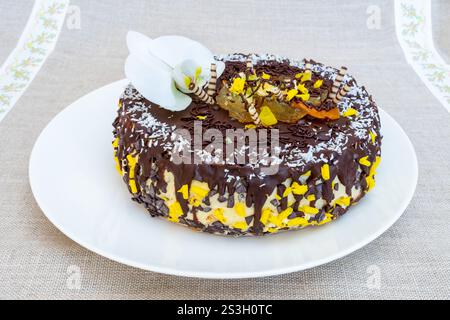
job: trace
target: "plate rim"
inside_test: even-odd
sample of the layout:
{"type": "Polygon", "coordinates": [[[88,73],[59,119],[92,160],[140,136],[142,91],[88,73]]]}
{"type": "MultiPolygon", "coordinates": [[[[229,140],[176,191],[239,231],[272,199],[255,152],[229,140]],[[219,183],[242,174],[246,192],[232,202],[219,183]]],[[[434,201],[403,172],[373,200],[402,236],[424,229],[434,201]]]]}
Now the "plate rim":
{"type": "Polygon", "coordinates": [[[36,196],[36,187],[33,182],[33,160],[41,138],[53,122],[59,118],[59,116],[84,99],[88,99],[98,91],[113,86],[126,85],[128,82],[125,78],[105,85],[93,90],[77,99],[65,107],[46,124],[35,141],[29,158],[28,171],[29,182],[33,196],[36,202],[44,215],[60,232],[73,241],[84,248],[110,260],[133,267],[148,271],[177,276],[208,279],[241,279],[274,276],[296,272],[305,270],[329,263],[336,260],[344,257],[358,250],[367,245],[376,239],[389,229],[403,215],[414,196],[417,188],[419,169],[417,155],[413,145],[409,137],[397,121],[381,107],[377,106],[380,114],[383,113],[383,116],[389,118],[406,138],[407,143],[404,147],[409,148],[413,156],[411,161],[414,168],[413,177],[414,184],[407,198],[406,196],[398,207],[402,208],[396,214],[391,216],[388,222],[371,234],[347,248],[336,253],[323,258],[304,263],[300,265],[250,272],[249,271],[243,272],[214,272],[183,270],[140,263],[105,251],[80,239],[77,235],[71,234],[61,225],[56,222],[46,211],[46,204],[36,196]]]}

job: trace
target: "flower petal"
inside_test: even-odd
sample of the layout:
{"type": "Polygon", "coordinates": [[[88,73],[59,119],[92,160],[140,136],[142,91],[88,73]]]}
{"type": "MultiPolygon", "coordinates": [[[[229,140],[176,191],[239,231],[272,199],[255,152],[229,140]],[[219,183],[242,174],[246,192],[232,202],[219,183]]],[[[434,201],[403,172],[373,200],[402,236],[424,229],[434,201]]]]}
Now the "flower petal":
{"type": "Polygon", "coordinates": [[[176,88],[172,78],[172,74],[170,68],[167,68],[163,63],[156,59],[149,59],[143,60],[139,55],[131,54],[127,59],[125,66],[125,72],[127,77],[140,93],[146,98],[152,102],[158,104],[162,107],[174,111],[179,111],[184,109],[191,103],[192,99],[178,90],[176,88]]]}
{"type": "Polygon", "coordinates": [[[130,54],[137,56],[143,61],[147,61],[148,60],[155,64],[158,63],[160,64],[161,68],[166,69],[167,73],[171,71],[171,67],[162,60],[155,56],[151,52],[151,45],[153,41],[152,39],[140,33],[132,31],[129,31],[127,35],[127,44],[130,54]]]}
{"type": "Polygon", "coordinates": [[[164,61],[173,68],[182,62],[182,61],[190,59],[198,62],[201,61],[210,60],[213,55],[206,47],[195,41],[182,36],[163,36],[155,39],[151,42],[150,49],[155,56],[164,61]]]}
{"type": "Polygon", "coordinates": [[[210,79],[211,75],[210,71],[211,63],[215,63],[218,77],[224,72],[225,64],[221,61],[216,61],[211,51],[198,42],[182,36],[163,36],[153,40],[141,33],[130,31],[127,36],[127,43],[130,53],[126,63],[125,70],[127,76],[142,95],[149,100],[171,110],[183,110],[193,101],[189,97],[178,90],[189,93],[188,86],[189,81],[195,81],[197,85],[203,87],[210,79]]]}
{"type": "Polygon", "coordinates": [[[173,68],[186,60],[192,60],[202,67],[202,76],[207,82],[210,77],[210,69],[211,63],[216,63],[218,76],[219,76],[224,72],[225,64],[221,61],[214,60],[214,56],[210,50],[198,42],[183,36],[162,36],[157,38],[156,38],[151,42],[150,49],[151,53],[166,63],[173,68]]]}

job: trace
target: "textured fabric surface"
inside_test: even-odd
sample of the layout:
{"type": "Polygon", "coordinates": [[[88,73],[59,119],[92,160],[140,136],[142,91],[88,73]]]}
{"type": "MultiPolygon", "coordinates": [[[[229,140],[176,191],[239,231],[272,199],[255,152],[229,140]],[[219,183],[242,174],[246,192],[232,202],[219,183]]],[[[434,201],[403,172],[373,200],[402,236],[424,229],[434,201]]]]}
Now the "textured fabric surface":
{"type": "MultiPolygon", "coordinates": [[[[406,62],[395,35],[393,4],[391,0],[373,1],[293,1],[226,1],[103,1],[73,0],[71,4],[79,6],[81,13],[81,29],[63,29],[56,48],[28,90],[0,125],[0,270],[0,298],[96,298],[203,299],[238,298],[258,299],[393,298],[450,298],[450,146],[450,115],[430,93],[406,62]],[[398,121],[411,139],[416,149],[420,168],[418,185],[415,197],[402,217],[385,233],[370,244],[346,257],[325,265],[301,272],[266,278],[237,280],[209,280],[175,277],[140,270],[113,262],[88,251],[67,238],[48,221],[35,202],[28,181],[28,161],[32,147],[43,127],[62,109],[77,98],[99,87],[123,77],[123,65],[127,52],[124,36],[130,28],[154,36],[165,34],[183,34],[199,40],[216,52],[270,52],[297,58],[310,57],[327,64],[348,66],[350,73],[372,93],[378,103],[398,121]],[[366,28],[367,9],[372,4],[380,7],[381,29],[366,28]],[[71,265],[81,270],[80,288],[70,285],[71,265]],[[372,283],[374,272],[379,274],[379,286],[372,283]]],[[[20,17],[12,29],[20,31],[30,11],[9,3],[11,15],[20,17]]],[[[2,42],[14,35],[6,35],[5,28],[12,28],[9,23],[0,22],[2,42]]]]}
{"type": "Polygon", "coordinates": [[[432,1],[433,36],[437,49],[439,53],[448,65],[450,62],[450,29],[448,23],[448,15],[450,12],[450,1],[441,0],[439,1],[432,1]]]}
{"type": "Polygon", "coordinates": [[[28,1],[2,0],[0,3],[0,28],[1,32],[0,47],[0,65],[4,62],[10,53],[15,47],[25,26],[33,7],[33,1],[28,1]]]}

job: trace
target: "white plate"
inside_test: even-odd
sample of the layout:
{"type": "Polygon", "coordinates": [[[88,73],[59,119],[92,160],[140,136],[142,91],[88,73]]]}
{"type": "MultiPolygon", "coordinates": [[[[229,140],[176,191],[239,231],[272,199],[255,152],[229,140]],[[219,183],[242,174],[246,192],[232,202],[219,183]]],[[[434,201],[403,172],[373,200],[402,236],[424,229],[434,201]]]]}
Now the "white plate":
{"type": "Polygon", "coordinates": [[[322,227],[282,233],[258,238],[230,238],[191,231],[187,228],[156,218],[151,218],[143,207],[131,201],[126,187],[115,169],[111,144],[112,136],[112,123],[116,114],[118,98],[127,82],[119,81],[88,94],[69,106],[52,120],[39,137],[32,152],[29,171],[31,187],[38,204],[51,222],[66,235],[81,245],[103,256],[125,264],[152,271],[183,276],[211,278],[238,278],[268,276],[302,270],[323,264],[344,256],[369,243],[390,227],[401,215],[412,198],[416,186],[418,171],[416,156],[410,141],[399,125],[385,112],[380,110],[384,138],[382,150],[382,160],[378,171],[376,187],[343,217],[322,227]]]}

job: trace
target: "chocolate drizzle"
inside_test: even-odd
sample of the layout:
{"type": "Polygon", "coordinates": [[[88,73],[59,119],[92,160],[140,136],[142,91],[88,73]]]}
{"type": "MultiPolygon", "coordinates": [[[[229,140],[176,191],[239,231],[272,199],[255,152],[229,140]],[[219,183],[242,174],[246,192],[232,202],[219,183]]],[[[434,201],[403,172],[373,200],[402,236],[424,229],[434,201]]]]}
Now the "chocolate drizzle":
{"type": "MultiPolygon", "coordinates": [[[[351,119],[343,117],[335,121],[325,121],[307,117],[294,124],[279,123],[276,128],[280,131],[281,163],[276,175],[264,175],[260,167],[235,164],[175,164],[169,159],[173,145],[171,134],[175,128],[185,128],[192,134],[195,121],[202,121],[203,131],[212,128],[219,130],[225,137],[226,129],[243,129],[242,124],[230,118],[225,110],[209,105],[194,97],[190,106],[182,112],[172,112],[152,103],[144,98],[130,85],[126,90],[120,101],[121,106],[114,124],[114,136],[119,138],[116,156],[120,163],[126,160],[127,154],[138,155],[138,161],[135,170],[137,192],[133,193],[134,200],[145,205],[152,216],[168,216],[168,209],[158,196],[158,192],[168,190],[163,174],[167,171],[173,173],[176,191],[193,180],[207,182],[211,191],[202,205],[203,210],[207,207],[210,195],[217,193],[232,207],[235,193],[246,195],[245,202],[248,207],[254,206],[254,216],[248,217],[247,222],[253,221],[253,226],[245,233],[262,234],[264,226],[260,221],[263,204],[276,187],[280,196],[285,190],[284,182],[287,178],[297,182],[305,172],[312,171],[306,182],[309,191],[305,196],[295,195],[295,209],[303,198],[312,194],[318,199],[322,198],[329,203],[333,198],[333,180],[337,176],[346,189],[347,194],[351,194],[352,187],[365,189],[368,170],[364,166],[361,172],[357,159],[367,155],[369,161],[373,162],[380,153],[381,137],[379,131],[380,125],[376,106],[371,97],[352,79],[347,83],[356,89],[348,94],[346,98],[352,107],[370,120],[354,126],[351,119]],[[330,179],[319,184],[315,183],[321,178],[321,166],[328,162],[330,170],[330,179]],[[376,134],[375,143],[371,143],[368,133],[370,129],[376,134]],[[148,184],[149,179],[155,184],[148,184]],[[231,197],[224,199],[227,194],[231,197]]],[[[268,60],[262,59],[254,65],[256,71],[279,77],[290,77],[303,71],[301,64],[294,66],[290,60],[268,60]]],[[[188,203],[178,191],[176,195],[185,215],[179,220],[193,228],[209,232],[239,235],[241,231],[229,228],[218,222],[205,226],[198,221],[195,210],[191,211],[194,217],[193,221],[185,218],[189,210],[188,203]]],[[[230,79],[240,72],[245,72],[245,60],[247,56],[237,54],[225,59],[226,67],[218,82],[217,91],[220,91],[220,79],[230,79]]],[[[323,71],[313,73],[313,80],[324,79],[324,86],[331,87],[331,75],[337,71],[311,61],[323,71]]],[[[336,211],[336,215],[341,215],[346,211],[339,207],[333,208],[328,204],[315,216],[318,221],[322,220],[325,212],[336,211]]],[[[282,211],[288,207],[286,196],[279,201],[277,210],[282,211]]],[[[123,178],[128,184],[130,177],[126,164],[120,164],[124,172],[123,178]]],[[[293,211],[292,217],[303,216],[301,212],[293,211]]],[[[206,141],[201,147],[205,147],[211,141],[206,141]]]]}

